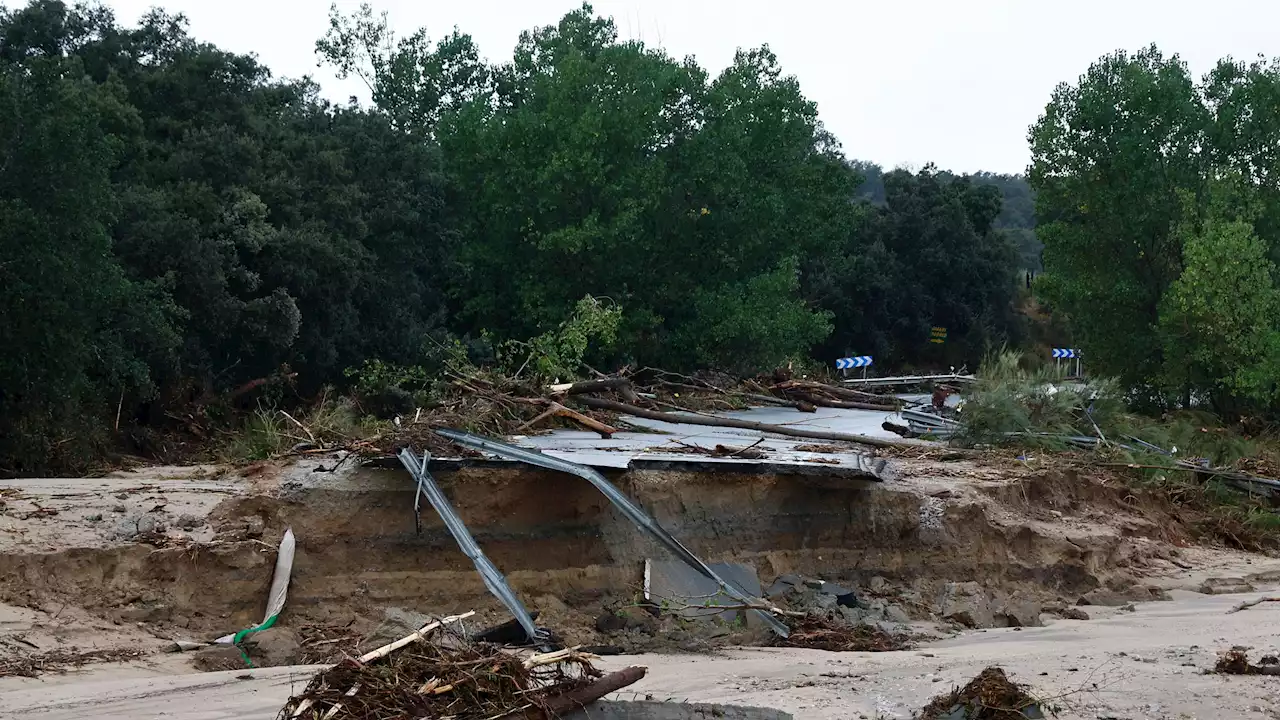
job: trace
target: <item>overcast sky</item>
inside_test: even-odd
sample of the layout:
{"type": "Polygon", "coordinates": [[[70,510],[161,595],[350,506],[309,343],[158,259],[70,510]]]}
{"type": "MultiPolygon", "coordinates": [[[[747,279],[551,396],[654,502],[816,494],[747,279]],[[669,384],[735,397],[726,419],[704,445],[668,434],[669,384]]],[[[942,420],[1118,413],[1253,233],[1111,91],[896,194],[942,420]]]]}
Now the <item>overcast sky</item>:
{"type": "MultiPolygon", "coordinates": [[[[600,0],[592,4],[598,13],[614,16],[621,34],[664,47],[673,56],[693,55],[714,74],[730,62],[736,48],[770,44],[787,72],[797,75],[807,96],[817,102],[824,124],[840,139],[848,156],[889,166],[934,164],[957,171],[1023,172],[1029,159],[1025,136],[1059,81],[1074,81],[1098,56],[1119,48],[1133,50],[1155,41],[1166,53],[1179,53],[1200,76],[1220,57],[1280,56],[1280,2],[1273,0],[902,0],[600,0]]],[[[131,24],[153,4],[188,16],[194,36],[237,52],[254,53],[279,76],[316,78],[330,98],[341,100],[361,90],[359,84],[339,83],[327,69],[315,67],[314,41],[326,32],[329,0],[108,0],[120,21],[131,24]]],[[[434,39],[457,27],[473,36],[489,61],[508,61],[520,30],[553,23],[581,3],[568,0],[376,0],[374,9],[387,11],[399,35],[425,26],[434,39]]],[[[352,11],[360,0],[340,0],[339,7],[352,11]]]]}

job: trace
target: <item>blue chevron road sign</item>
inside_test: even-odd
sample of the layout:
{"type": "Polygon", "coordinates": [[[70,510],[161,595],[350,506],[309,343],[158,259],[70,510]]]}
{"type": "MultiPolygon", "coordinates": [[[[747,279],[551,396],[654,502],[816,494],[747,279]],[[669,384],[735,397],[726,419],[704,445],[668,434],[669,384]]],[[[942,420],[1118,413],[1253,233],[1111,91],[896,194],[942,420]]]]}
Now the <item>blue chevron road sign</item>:
{"type": "Polygon", "coordinates": [[[1054,348],[1052,351],[1052,357],[1056,359],[1073,359],[1079,357],[1080,351],[1076,349],[1054,348]]]}
{"type": "Polygon", "coordinates": [[[856,356],[852,357],[841,358],[836,361],[836,368],[842,370],[849,369],[870,367],[873,363],[873,356],[856,356]]]}

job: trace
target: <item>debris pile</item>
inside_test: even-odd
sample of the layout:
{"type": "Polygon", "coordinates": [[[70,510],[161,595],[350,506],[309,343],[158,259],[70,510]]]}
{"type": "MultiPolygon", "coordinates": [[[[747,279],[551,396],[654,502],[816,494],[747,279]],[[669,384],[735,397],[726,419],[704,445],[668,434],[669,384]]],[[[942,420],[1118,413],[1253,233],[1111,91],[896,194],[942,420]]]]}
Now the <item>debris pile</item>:
{"type": "Polygon", "coordinates": [[[315,720],[335,718],[358,718],[376,720],[410,717],[431,717],[473,720],[504,718],[553,718],[588,704],[643,677],[646,669],[636,666],[605,676],[589,662],[594,657],[569,648],[525,658],[495,645],[471,642],[459,634],[439,630],[455,617],[431,624],[403,639],[356,658],[350,658],[316,674],[300,694],[291,698],[278,715],[279,720],[315,720]]]}
{"type": "Polygon", "coordinates": [[[0,658],[0,677],[23,677],[34,678],[45,673],[63,673],[69,668],[79,668],[87,664],[105,662],[121,662],[138,659],[150,655],[149,651],[133,647],[116,649],[103,649],[80,652],[73,649],[60,649],[37,653],[5,652],[0,658]]]}
{"type": "Polygon", "coordinates": [[[813,649],[835,652],[850,652],[854,651],[885,652],[901,650],[908,648],[908,638],[904,635],[894,635],[872,625],[850,625],[812,614],[790,620],[790,636],[778,639],[778,644],[789,647],[813,649]]]}
{"type": "Polygon", "coordinates": [[[1214,672],[1219,674],[1242,675],[1280,675],[1280,659],[1275,656],[1266,656],[1262,658],[1259,665],[1254,665],[1249,662],[1246,649],[1239,647],[1235,647],[1220,654],[1214,668],[1214,672]]]}
{"type": "Polygon", "coordinates": [[[1027,693],[1025,687],[1011,682],[1001,667],[993,666],[985,669],[968,684],[949,693],[935,697],[921,712],[919,720],[1031,720],[1045,717],[1038,701],[1027,693]]]}

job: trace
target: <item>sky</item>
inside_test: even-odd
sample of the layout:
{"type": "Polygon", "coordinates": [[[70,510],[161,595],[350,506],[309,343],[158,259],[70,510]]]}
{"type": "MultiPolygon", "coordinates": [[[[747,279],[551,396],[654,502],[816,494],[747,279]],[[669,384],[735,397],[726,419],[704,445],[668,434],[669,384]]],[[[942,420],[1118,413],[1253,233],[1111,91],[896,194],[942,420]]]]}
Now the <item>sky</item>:
{"type": "MultiPolygon", "coordinates": [[[[1167,54],[1178,53],[1199,77],[1220,58],[1280,57],[1280,1],[1263,0],[977,0],[599,0],[592,4],[597,13],[614,17],[622,37],[640,39],[677,57],[692,55],[713,74],[730,63],[736,49],[769,44],[786,71],[798,77],[805,95],[817,102],[824,125],[840,139],[846,156],[891,167],[919,168],[930,162],[957,172],[1023,172],[1030,158],[1025,137],[1059,82],[1074,82],[1097,57],[1118,49],[1135,50],[1154,42],[1167,54]]],[[[327,29],[330,0],[106,0],[123,24],[131,24],[154,4],[187,15],[193,36],[231,51],[256,54],[278,77],[312,76],[332,100],[367,95],[357,80],[339,81],[329,69],[317,67],[313,44],[327,29]]],[[[388,12],[392,28],[404,36],[423,26],[434,39],[456,28],[472,35],[489,61],[508,61],[521,30],[554,23],[581,3],[572,0],[370,0],[375,10],[388,12]]],[[[356,9],[360,0],[337,1],[344,13],[356,9]]]]}

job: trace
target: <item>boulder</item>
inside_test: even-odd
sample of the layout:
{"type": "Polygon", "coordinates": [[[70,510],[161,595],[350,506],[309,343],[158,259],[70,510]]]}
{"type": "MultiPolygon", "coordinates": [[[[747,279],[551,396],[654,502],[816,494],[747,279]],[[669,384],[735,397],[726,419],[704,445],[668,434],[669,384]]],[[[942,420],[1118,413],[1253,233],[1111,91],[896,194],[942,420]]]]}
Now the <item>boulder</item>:
{"type": "Polygon", "coordinates": [[[298,664],[301,653],[301,640],[297,633],[287,628],[273,627],[247,636],[243,642],[246,650],[255,663],[262,667],[284,666],[298,664]]]}
{"type": "Polygon", "coordinates": [[[240,649],[234,645],[224,644],[219,644],[196,651],[192,655],[192,664],[198,670],[205,672],[215,672],[244,669],[248,667],[240,649]]]}
{"type": "Polygon", "coordinates": [[[1008,627],[1039,627],[1043,625],[1040,616],[1042,608],[1039,602],[1029,599],[1015,597],[1008,600],[1000,609],[998,614],[1002,615],[1008,627]]]}
{"type": "Polygon", "coordinates": [[[953,583],[945,584],[939,606],[942,617],[972,628],[981,628],[994,627],[995,617],[990,605],[990,598],[984,589],[976,582],[953,583]]]}

